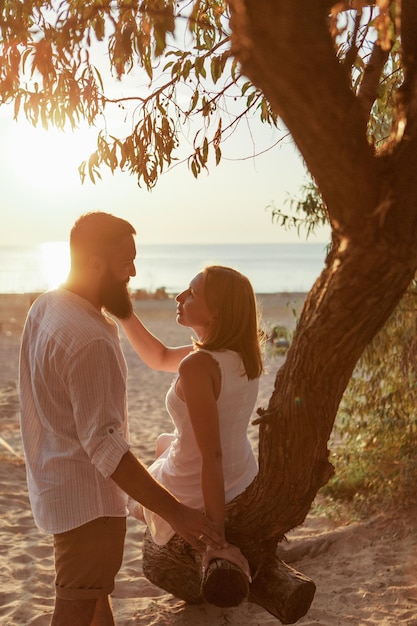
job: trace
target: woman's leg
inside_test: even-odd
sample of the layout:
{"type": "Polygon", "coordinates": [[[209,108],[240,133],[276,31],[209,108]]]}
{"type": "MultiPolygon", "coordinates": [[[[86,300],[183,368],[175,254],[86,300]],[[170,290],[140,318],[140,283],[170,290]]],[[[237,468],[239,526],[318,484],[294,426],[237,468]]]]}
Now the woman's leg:
{"type": "Polygon", "coordinates": [[[156,444],[155,454],[155,458],[159,458],[167,449],[175,438],[174,434],[170,433],[163,433],[158,436],[156,444]]]}

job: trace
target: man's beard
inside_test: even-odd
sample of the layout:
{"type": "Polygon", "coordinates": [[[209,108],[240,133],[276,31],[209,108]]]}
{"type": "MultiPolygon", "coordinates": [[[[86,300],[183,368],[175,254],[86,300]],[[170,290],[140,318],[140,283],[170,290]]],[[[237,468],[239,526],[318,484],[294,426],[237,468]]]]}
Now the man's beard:
{"type": "Polygon", "coordinates": [[[128,292],[127,283],[116,280],[110,270],[103,279],[99,295],[101,304],[107,311],[118,318],[125,319],[131,315],[132,311],[132,303],[128,292]]]}

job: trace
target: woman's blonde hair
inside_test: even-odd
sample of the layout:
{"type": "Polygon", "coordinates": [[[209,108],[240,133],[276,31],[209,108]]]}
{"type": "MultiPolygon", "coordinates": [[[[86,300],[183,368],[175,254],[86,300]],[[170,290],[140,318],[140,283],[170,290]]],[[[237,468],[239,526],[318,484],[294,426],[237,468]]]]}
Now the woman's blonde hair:
{"type": "Polygon", "coordinates": [[[256,298],[251,284],[247,277],[232,268],[216,265],[211,265],[204,268],[205,284],[204,291],[207,304],[214,317],[206,335],[201,342],[195,342],[196,346],[211,350],[229,349],[238,352],[241,356],[247,376],[250,380],[259,377],[263,370],[261,350],[261,343],[262,333],[259,327],[259,318],[256,298]]]}

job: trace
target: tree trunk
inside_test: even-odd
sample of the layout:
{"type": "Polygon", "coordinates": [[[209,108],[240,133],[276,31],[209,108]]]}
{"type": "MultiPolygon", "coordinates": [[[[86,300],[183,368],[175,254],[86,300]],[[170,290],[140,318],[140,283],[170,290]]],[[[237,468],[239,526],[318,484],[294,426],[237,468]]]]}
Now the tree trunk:
{"type": "Polygon", "coordinates": [[[273,554],[264,559],[259,565],[253,576],[253,582],[249,585],[245,576],[233,565],[225,561],[216,560],[211,562],[206,576],[201,576],[201,555],[194,550],[177,535],[165,546],[158,546],[152,540],[148,529],[145,534],[143,554],[143,573],[150,581],[179,598],[191,604],[198,604],[206,601],[220,607],[233,607],[248,599],[261,605],[285,624],[294,623],[306,614],[312,602],[316,588],[313,581],[286,564],[273,554]],[[184,585],[184,576],[187,581],[184,585]]]}
{"type": "MultiPolygon", "coordinates": [[[[331,3],[320,0],[231,0],[232,46],[243,71],[265,94],[274,110],[280,115],[290,131],[325,199],[335,244],[328,256],[323,270],[307,298],[285,363],[277,373],[274,390],[267,407],[259,410],[259,473],[250,487],[227,507],[227,539],[239,546],[249,561],[254,580],[249,596],[285,623],[293,623],[307,611],[314,594],[314,583],[307,581],[308,592],[292,598],[295,607],[284,609],[291,595],[288,590],[300,575],[291,571],[289,587],[277,582],[283,570],[275,557],[276,546],[286,532],[302,523],[319,488],[327,482],[333,473],[327,446],[341,398],[357,361],[366,346],[386,321],[414,276],[417,265],[417,186],[414,181],[417,168],[417,103],[414,66],[410,64],[401,116],[407,114],[404,135],[396,134],[387,151],[377,155],[367,140],[364,108],[350,90],[346,69],[337,61],[327,27],[327,10],[331,3]]],[[[172,569],[178,582],[173,593],[184,598],[189,591],[199,594],[198,559],[183,542],[177,539],[168,549],[173,555],[172,569]]],[[[144,561],[156,584],[166,589],[167,571],[153,560],[155,553],[147,543],[144,561]]],[[[408,55],[414,64],[417,44],[416,19],[407,25],[408,55]]]]}

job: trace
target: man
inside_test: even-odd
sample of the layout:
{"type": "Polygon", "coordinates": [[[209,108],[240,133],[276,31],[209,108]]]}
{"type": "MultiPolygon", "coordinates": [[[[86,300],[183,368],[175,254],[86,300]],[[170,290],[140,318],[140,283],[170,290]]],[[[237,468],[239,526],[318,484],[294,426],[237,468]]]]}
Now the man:
{"type": "Polygon", "coordinates": [[[206,517],[200,512],[184,506],[152,478],[129,449],[126,398],[126,363],[121,350],[117,326],[101,309],[123,318],[131,314],[131,303],[127,289],[129,278],[135,275],[135,229],[124,220],[100,211],[80,216],[72,229],[70,239],[71,269],[65,285],[38,298],[29,312],[22,338],[20,362],[21,427],[26,459],[29,494],[35,521],[40,528],[54,535],[56,582],[55,608],[51,622],[53,626],[113,626],[114,622],[109,596],[114,587],[114,580],[122,561],[125,534],[128,496],[167,519],[177,533],[198,549],[200,540],[215,548],[222,547],[220,536],[206,517]]]}

